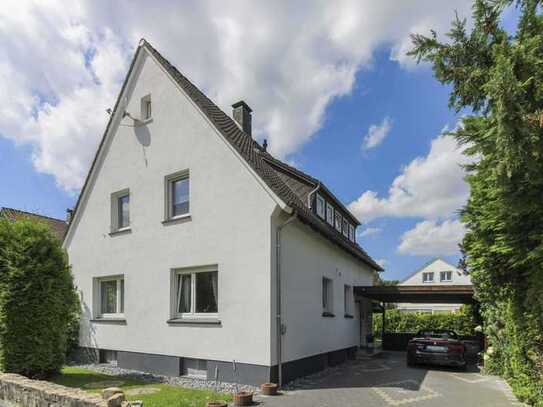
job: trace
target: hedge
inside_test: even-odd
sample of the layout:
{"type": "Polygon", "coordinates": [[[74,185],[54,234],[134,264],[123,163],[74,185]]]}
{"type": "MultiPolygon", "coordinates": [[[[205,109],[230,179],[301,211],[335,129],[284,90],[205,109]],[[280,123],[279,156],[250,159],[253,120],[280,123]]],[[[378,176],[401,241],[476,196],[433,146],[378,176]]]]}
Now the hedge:
{"type": "MultiPolygon", "coordinates": [[[[387,309],[385,313],[386,323],[385,327],[387,332],[416,332],[423,329],[450,329],[461,335],[473,335],[476,324],[472,308],[473,307],[465,305],[458,312],[452,313],[440,313],[434,314],[418,312],[403,312],[397,309],[387,309]]],[[[375,337],[380,337],[382,330],[382,315],[377,313],[373,315],[373,333],[375,337]]]]}
{"type": "Polygon", "coordinates": [[[79,308],[78,299],[73,283],[66,256],[59,241],[50,231],[46,225],[30,220],[22,220],[14,222],[0,219],[0,368],[7,372],[18,373],[33,378],[43,378],[58,372],[64,363],[68,342],[79,308]]]}

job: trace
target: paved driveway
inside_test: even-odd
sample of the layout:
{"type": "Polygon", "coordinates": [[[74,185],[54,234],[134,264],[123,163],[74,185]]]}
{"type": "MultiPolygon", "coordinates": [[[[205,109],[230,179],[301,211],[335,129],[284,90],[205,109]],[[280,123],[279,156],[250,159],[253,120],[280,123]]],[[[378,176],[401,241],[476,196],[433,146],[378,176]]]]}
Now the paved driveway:
{"type": "Polygon", "coordinates": [[[305,378],[298,381],[281,395],[273,397],[259,397],[258,401],[265,407],[304,407],[315,406],[324,407],[399,406],[484,407],[521,406],[505,383],[497,377],[481,375],[475,367],[465,372],[442,368],[424,367],[408,368],[405,363],[405,352],[386,352],[371,359],[362,356],[358,359],[305,378]]]}

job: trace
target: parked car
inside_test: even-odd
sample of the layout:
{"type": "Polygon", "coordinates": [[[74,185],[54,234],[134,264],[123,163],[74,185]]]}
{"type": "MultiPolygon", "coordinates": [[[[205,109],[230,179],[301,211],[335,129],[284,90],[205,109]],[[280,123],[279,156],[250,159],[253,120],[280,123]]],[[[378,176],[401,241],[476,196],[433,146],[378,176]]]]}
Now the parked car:
{"type": "Polygon", "coordinates": [[[465,346],[460,340],[457,334],[450,330],[422,330],[417,333],[416,336],[409,341],[407,349],[407,366],[413,366],[420,363],[457,367],[463,369],[466,367],[465,350],[465,346]]]}

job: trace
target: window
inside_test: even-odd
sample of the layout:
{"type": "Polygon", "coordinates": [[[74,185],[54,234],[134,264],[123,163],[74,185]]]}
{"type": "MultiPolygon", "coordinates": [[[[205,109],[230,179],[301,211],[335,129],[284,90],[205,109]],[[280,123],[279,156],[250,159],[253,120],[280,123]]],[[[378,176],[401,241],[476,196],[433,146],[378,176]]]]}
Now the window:
{"type": "Polygon", "coordinates": [[[152,117],[152,109],[151,96],[150,94],[145,96],[141,99],[141,120],[145,121],[146,120],[150,120],[152,117]]]}
{"type": "Polygon", "coordinates": [[[342,218],[341,214],[337,211],[335,211],[335,227],[337,231],[341,232],[342,228],[342,218]]]}
{"type": "Polygon", "coordinates": [[[322,296],[323,316],[333,316],[333,306],[332,308],[333,300],[332,296],[333,292],[333,282],[330,278],[323,277],[322,282],[322,296]]]}
{"type": "Polygon", "coordinates": [[[355,227],[353,225],[349,225],[349,239],[353,242],[355,242],[355,227]]]}
{"type": "Polygon", "coordinates": [[[342,232],[344,236],[348,238],[349,236],[349,224],[347,220],[348,219],[343,218],[343,225],[342,232]]]}
{"type": "Polygon", "coordinates": [[[195,316],[215,316],[218,312],[218,273],[215,267],[206,267],[190,270],[179,270],[174,272],[174,308],[173,313],[175,317],[179,318],[195,316]]]}
{"type": "Polygon", "coordinates": [[[124,276],[117,276],[115,277],[107,277],[98,279],[98,296],[99,302],[98,317],[105,318],[120,318],[124,317],[124,276]]]}
{"type": "Polygon", "coordinates": [[[189,215],[190,205],[190,187],[188,170],[166,177],[166,200],[167,204],[166,215],[166,219],[170,219],[189,215]]]}
{"type": "Polygon", "coordinates": [[[182,358],[182,375],[199,378],[206,379],[207,377],[207,361],[198,359],[182,358]]]}
{"type": "Polygon", "coordinates": [[[126,230],[130,227],[130,213],[129,206],[130,198],[129,191],[130,190],[126,189],[112,194],[111,199],[111,232],[126,230]]]}
{"type": "Polygon", "coordinates": [[[429,283],[434,281],[434,273],[432,272],[426,272],[422,274],[423,283],[429,283]]]}
{"type": "Polygon", "coordinates": [[[326,205],[326,219],[329,224],[333,226],[334,226],[334,209],[332,205],[327,202],[326,205]]]}
{"type": "Polygon", "coordinates": [[[452,281],[452,271],[441,271],[440,274],[440,281],[444,282],[445,281],[449,282],[452,281]]]}
{"type": "Polygon", "coordinates": [[[346,317],[354,316],[353,315],[353,308],[354,302],[353,291],[352,286],[348,285],[344,285],[344,313],[346,317]]]}
{"type": "Polygon", "coordinates": [[[323,197],[318,194],[316,196],[316,211],[317,215],[323,219],[325,219],[325,201],[323,197]]]}

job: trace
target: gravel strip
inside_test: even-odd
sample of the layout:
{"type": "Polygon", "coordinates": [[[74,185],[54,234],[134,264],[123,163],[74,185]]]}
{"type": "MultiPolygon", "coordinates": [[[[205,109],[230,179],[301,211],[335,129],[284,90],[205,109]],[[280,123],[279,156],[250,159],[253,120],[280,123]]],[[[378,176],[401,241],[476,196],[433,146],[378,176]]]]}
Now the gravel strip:
{"type": "Polygon", "coordinates": [[[164,383],[176,386],[193,389],[202,389],[211,390],[222,393],[232,393],[238,391],[250,391],[256,394],[260,391],[258,387],[247,385],[216,381],[190,377],[184,376],[175,377],[171,376],[164,376],[128,369],[120,368],[112,364],[85,364],[81,365],[71,365],[74,367],[82,368],[91,370],[101,374],[112,375],[122,378],[138,380],[154,383],[164,383]]]}

